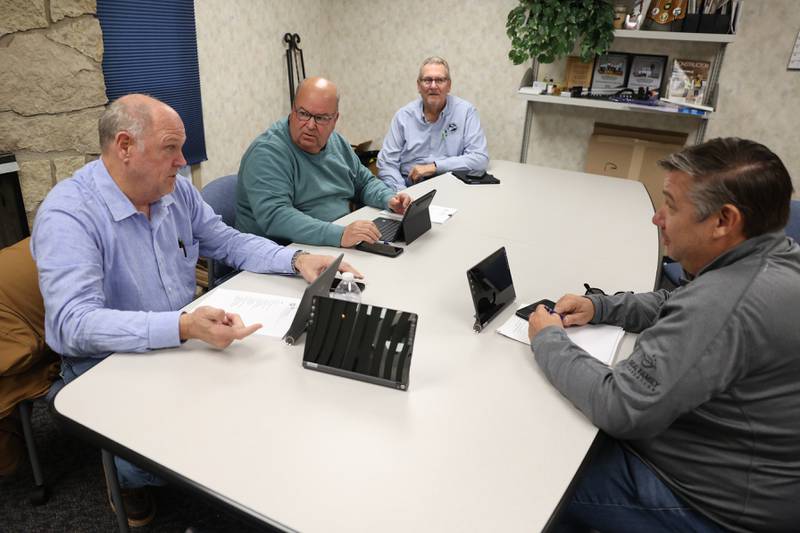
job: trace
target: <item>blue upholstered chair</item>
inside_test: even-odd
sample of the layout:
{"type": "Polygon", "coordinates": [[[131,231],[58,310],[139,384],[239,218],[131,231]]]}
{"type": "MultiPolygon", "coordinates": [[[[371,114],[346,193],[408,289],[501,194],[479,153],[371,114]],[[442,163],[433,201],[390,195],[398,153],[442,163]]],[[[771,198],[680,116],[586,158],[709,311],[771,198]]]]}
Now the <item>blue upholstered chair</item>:
{"type": "MultiPolygon", "coordinates": [[[[230,226],[234,226],[236,217],[236,192],[238,180],[238,176],[234,174],[221,177],[207,184],[201,191],[202,197],[222,219],[224,223],[230,226]]],[[[235,269],[221,262],[208,259],[208,290],[212,289],[237,273],[235,269]]]]}
{"type": "MultiPolygon", "coordinates": [[[[786,235],[792,238],[796,241],[800,242],[800,200],[791,200],[789,220],[784,230],[786,235]]],[[[673,285],[678,286],[683,275],[683,270],[678,262],[669,262],[665,261],[662,266],[662,275],[666,277],[673,285]]]]}
{"type": "Polygon", "coordinates": [[[800,242],[800,200],[792,200],[791,204],[789,220],[785,229],[786,235],[792,237],[795,241],[800,242]]]}

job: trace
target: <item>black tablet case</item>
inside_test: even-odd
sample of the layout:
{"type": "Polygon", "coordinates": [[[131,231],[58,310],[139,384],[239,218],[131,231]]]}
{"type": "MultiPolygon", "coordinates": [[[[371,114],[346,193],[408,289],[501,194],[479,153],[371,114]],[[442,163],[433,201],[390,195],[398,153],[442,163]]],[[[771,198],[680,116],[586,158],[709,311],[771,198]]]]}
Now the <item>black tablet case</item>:
{"type": "Polygon", "coordinates": [[[392,241],[399,241],[409,244],[426,232],[431,228],[431,223],[429,211],[429,207],[436,192],[435,188],[412,202],[403,218],[400,228],[392,241]]]}
{"type": "Polygon", "coordinates": [[[452,174],[458,179],[467,184],[473,185],[480,184],[499,184],[500,180],[495,177],[491,174],[485,172],[481,175],[477,176],[471,176],[465,171],[453,171],[452,174]]]}
{"type": "Polygon", "coordinates": [[[402,390],[408,389],[411,359],[418,315],[412,313],[352,302],[316,295],[312,302],[302,365],[307,368],[402,390]]]}

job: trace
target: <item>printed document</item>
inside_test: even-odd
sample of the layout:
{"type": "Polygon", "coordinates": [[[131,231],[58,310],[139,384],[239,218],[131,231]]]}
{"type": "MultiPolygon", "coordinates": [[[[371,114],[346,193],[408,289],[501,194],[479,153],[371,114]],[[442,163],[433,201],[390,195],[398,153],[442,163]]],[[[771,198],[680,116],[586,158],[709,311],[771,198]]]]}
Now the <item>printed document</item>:
{"type": "MultiPolygon", "coordinates": [[[[624,334],[624,330],[620,327],[607,325],[586,325],[584,326],[565,328],[568,338],[588,353],[605,364],[610,365],[619,344],[624,334]]],[[[496,330],[500,334],[529,346],[528,329],[528,322],[513,314],[506,322],[496,330]]]]}
{"type": "Polygon", "coordinates": [[[246,326],[256,323],[261,323],[262,327],[253,334],[281,338],[287,332],[297,310],[300,300],[299,298],[286,297],[246,291],[232,290],[220,288],[211,293],[209,297],[202,301],[202,305],[206,305],[222,309],[227,312],[239,314],[246,326]]]}

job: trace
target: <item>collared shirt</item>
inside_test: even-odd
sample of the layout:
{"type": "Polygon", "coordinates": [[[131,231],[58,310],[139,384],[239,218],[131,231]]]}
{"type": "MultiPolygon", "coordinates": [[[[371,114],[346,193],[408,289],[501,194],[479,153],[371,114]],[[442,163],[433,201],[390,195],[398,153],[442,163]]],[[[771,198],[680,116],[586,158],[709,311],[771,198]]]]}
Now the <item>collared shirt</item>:
{"type": "Polygon", "coordinates": [[[427,122],[424,115],[422,99],[418,98],[402,108],[395,114],[378,157],[378,177],[396,191],[413,184],[407,177],[415,165],[435,163],[439,174],[452,171],[484,172],[487,167],[489,159],[486,140],[477,111],[469,102],[448,94],[445,106],[435,123],[427,122]]]}
{"type": "Polygon", "coordinates": [[[195,289],[195,266],[199,255],[223,261],[239,269],[260,272],[292,273],[291,258],[296,250],[279,246],[269,240],[241,233],[225,225],[187,179],[178,175],[174,191],[150,205],[150,219],[138,211],[115,183],[100,159],[85,165],[71,178],[60,182],[48,195],[37,213],[31,245],[39,273],[39,283],[45,304],[45,340],[61,356],[99,358],[115,351],[138,352],[179,345],[179,310],[193,300],[195,289]]]}

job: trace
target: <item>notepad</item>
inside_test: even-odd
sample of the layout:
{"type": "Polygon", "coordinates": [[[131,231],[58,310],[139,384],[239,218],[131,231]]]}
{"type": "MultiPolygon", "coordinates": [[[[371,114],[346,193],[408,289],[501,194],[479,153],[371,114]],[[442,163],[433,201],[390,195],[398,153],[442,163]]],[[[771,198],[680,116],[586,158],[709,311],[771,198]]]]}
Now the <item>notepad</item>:
{"type": "Polygon", "coordinates": [[[246,326],[260,322],[263,326],[253,334],[282,338],[292,322],[300,302],[300,298],[278,296],[254,292],[218,288],[209,295],[201,304],[218,308],[230,313],[235,313],[239,315],[246,326]]]}
{"type": "MultiPolygon", "coordinates": [[[[577,327],[566,328],[565,330],[570,340],[594,357],[605,364],[610,365],[617,350],[619,344],[624,334],[624,330],[620,327],[608,325],[586,325],[577,327]]],[[[500,334],[529,346],[530,342],[528,336],[528,322],[514,315],[495,331],[500,334]]]]}

